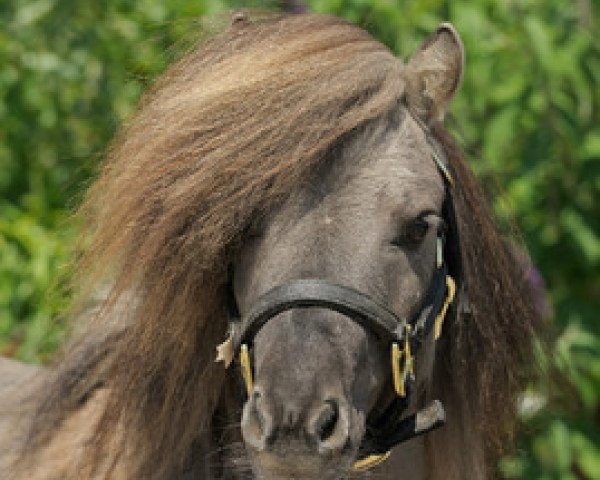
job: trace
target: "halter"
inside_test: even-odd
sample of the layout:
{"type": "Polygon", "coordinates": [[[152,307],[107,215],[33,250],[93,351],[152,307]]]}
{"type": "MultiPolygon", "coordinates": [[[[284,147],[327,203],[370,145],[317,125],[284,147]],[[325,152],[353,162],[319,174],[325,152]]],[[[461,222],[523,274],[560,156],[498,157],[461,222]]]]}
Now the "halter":
{"type": "MultiPolygon", "coordinates": [[[[359,459],[353,465],[353,470],[366,470],[388,459],[394,446],[439,427],[445,423],[445,412],[441,402],[435,400],[414,415],[403,416],[410,402],[411,387],[415,381],[414,366],[414,356],[425,339],[433,333],[435,340],[440,337],[446,313],[455,296],[456,286],[454,279],[449,275],[444,253],[447,248],[445,236],[439,235],[436,241],[436,263],[428,289],[420,308],[412,318],[400,318],[391,310],[365,294],[349,287],[335,284],[318,278],[293,280],[275,287],[260,297],[245,316],[240,318],[235,308],[230,314],[230,334],[228,339],[217,347],[217,359],[229,365],[238,351],[241,371],[248,396],[253,390],[253,374],[249,350],[258,331],[269,321],[280,313],[294,309],[316,307],[329,309],[342,314],[376,336],[381,343],[389,347],[392,376],[395,398],[378,419],[368,421],[365,436],[359,450],[359,459]]],[[[438,152],[436,143],[422,122],[418,122],[424,130],[433,158],[444,181],[445,191],[443,214],[450,235],[454,237],[454,248],[458,248],[457,225],[450,191],[453,187],[453,180],[446,164],[438,152]]]]}

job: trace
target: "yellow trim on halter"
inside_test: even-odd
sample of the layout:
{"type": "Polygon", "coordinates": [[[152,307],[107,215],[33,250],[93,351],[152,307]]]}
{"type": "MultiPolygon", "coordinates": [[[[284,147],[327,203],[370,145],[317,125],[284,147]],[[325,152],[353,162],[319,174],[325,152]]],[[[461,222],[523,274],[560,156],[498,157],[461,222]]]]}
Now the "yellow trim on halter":
{"type": "Polygon", "coordinates": [[[402,380],[402,375],[400,369],[400,361],[402,357],[402,352],[401,352],[398,344],[395,341],[392,345],[391,355],[392,371],[394,387],[396,392],[400,397],[404,398],[406,394],[404,384],[402,380]]]}
{"type": "Polygon", "coordinates": [[[252,393],[253,387],[253,380],[251,363],[247,344],[242,344],[240,350],[240,360],[242,377],[243,377],[246,388],[246,390],[249,397],[252,393]]]}
{"type": "Polygon", "coordinates": [[[449,306],[453,301],[455,296],[456,288],[455,282],[452,277],[446,275],[447,294],[443,305],[435,321],[434,332],[434,337],[437,341],[441,335],[444,319],[449,306]]]}
{"type": "Polygon", "coordinates": [[[363,471],[371,468],[383,462],[388,459],[391,454],[391,450],[383,454],[372,454],[362,459],[356,460],[352,467],[352,471],[363,471]]]}
{"type": "Polygon", "coordinates": [[[408,377],[414,378],[414,359],[411,352],[410,341],[410,325],[407,325],[405,334],[404,347],[403,351],[401,351],[398,343],[394,342],[392,345],[391,358],[394,387],[397,394],[403,399],[406,395],[406,390],[405,385],[408,377]]]}

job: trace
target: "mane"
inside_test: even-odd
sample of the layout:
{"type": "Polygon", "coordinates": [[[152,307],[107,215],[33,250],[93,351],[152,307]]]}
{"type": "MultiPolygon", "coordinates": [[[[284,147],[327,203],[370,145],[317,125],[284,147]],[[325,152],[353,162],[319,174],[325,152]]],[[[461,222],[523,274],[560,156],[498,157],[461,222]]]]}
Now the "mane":
{"type": "MultiPolygon", "coordinates": [[[[240,21],[172,66],[142,99],[137,113],[111,146],[106,163],[79,211],[85,225],[82,242],[87,247],[78,264],[75,284],[82,305],[99,285],[110,285],[106,300],[66,350],[50,380],[38,392],[42,396],[23,457],[24,463],[100,385],[111,388],[88,450],[87,464],[78,478],[91,478],[127,457],[128,478],[160,479],[176,477],[186,470],[204,434],[223,444],[212,423],[216,411],[227,413],[226,393],[232,389],[223,366],[214,362],[214,347],[223,341],[227,331],[226,296],[227,270],[251,222],[273,210],[327,158],[327,153],[368,124],[399,108],[405,96],[402,64],[386,48],[363,31],[342,20],[324,15],[276,16],[259,22],[240,21]]],[[[471,438],[459,428],[432,435],[430,443],[437,478],[489,478],[460,473],[488,467],[505,435],[522,378],[517,368],[526,357],[535,317],[521,293],[522,276],[499,238],[477,183],[448,135],[438,126],[436,134],[447,148],[459,187],[454,194],[461,237],[466,296],[449,323],[440,349],[435,381],[440,387],[440,396],[466,425],[472,425],[479,433],[471,438]],[[442,475],[450,458],[457,471],[456,475],[442,475]],[[461,467],[455,459],[472,455],[461,467]],[[446,440],[450,432],[463,440],[446,440]]]]}
{"type": "Polygon", "coordinates": [[[517,259],[513,244],[499,233],[480,185],[468,166],[460,150],[448,132],[439,123],[432,126],[433,133],[444,148],[455,180],[455,187],[451,193],[456,212],[460,242],[460,260],[450,259],[462,266],[460,274],[462,285],[437,349],[433,385],[433,398],[442,398],[448,407],[448,415],[453,421],[428,437],[428,453],[433,471],[432,480],[455,478],[487,479],[497,477],[497,460],[514,433],[518,396],[533,373],[533,341],[541,326],[541,318],[531,300],[533,292],[525,273],[527,266],[517,259]]]}

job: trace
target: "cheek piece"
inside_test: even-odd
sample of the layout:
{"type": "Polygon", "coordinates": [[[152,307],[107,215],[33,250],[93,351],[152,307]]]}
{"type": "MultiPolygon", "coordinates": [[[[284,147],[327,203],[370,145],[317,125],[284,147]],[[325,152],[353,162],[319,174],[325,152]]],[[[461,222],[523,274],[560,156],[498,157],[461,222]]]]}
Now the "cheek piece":
{"type": "MultiPolygon", "coordinates": [[[[443,254],[449,250],[445,236],[439,235],[436,241],[436,261],[429,288],[419,309],[411,319],[400,318],[390,309],[365,294],[346,286],[338,285],[318,278],[293,280],[277,286],[260,297],[243,318],[239,315],[232,290],[230,288],[230,329],[229,338],[217,348],[217,361],[223,361],[228,368],[238,352],[242,376],[248,397],[253,390],[253,373],[250,352],[255,335],[271,319],[281,313],[292,309],[316,307],[329,309],[342,314],[376,336],[381,343],[390,349],[391,379],[395,393],[394,400],[380,410],[383,414],[374,419],[368,418],[366,432],[359,449],[358,459],[353,466],[353,470],[358,471],[369,469],[387,459],[394,446],[442,426],[445,422],[445,411],[441,402],[436,399],[412,416],[405,416],[404,413],[410,403],[411,388],[415,381],[414,366],[414,356],[423,342],[429,335],[433,335],[436,340],[440,338],[446,314],[455,297],[456,285],[443,254]]],[[[426,132],[427,139],[432,152],[432,156],[444,180],[445,194],[443,213],[452,241],[455,256],[459,244],[457,227],[450,191],[454,183],[446,164],[442,159],[436,141],[426,132]]]]}

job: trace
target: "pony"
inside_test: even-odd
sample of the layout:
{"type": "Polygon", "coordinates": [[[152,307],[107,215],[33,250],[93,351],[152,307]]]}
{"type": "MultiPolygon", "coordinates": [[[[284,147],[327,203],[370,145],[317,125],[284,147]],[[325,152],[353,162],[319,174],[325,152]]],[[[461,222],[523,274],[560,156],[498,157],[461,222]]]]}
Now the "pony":
{"type": "Polygon", "coordinates": [[[464,66],[464,47],[453,26],[442,23],[405,64],[362,29],[335,17],[309,14],[275,16],[258,20],[237,14],[231,26],[172,65],[141,99],[136,113],[112,143],[105,164],[81,205],[84,252],[77,263],[74,285],[78,293],[79,327],[55,364],[45,369],[3,361],[0,397],[0,477],[7,479],[267,479],[409,478],[415,480],[478,480],[494,477],[497,460],[513,430],[518,395],[527,379],[537,322],[524,273],[493,220],[481,189],[442,121],[460,85],[464,66]]]}

